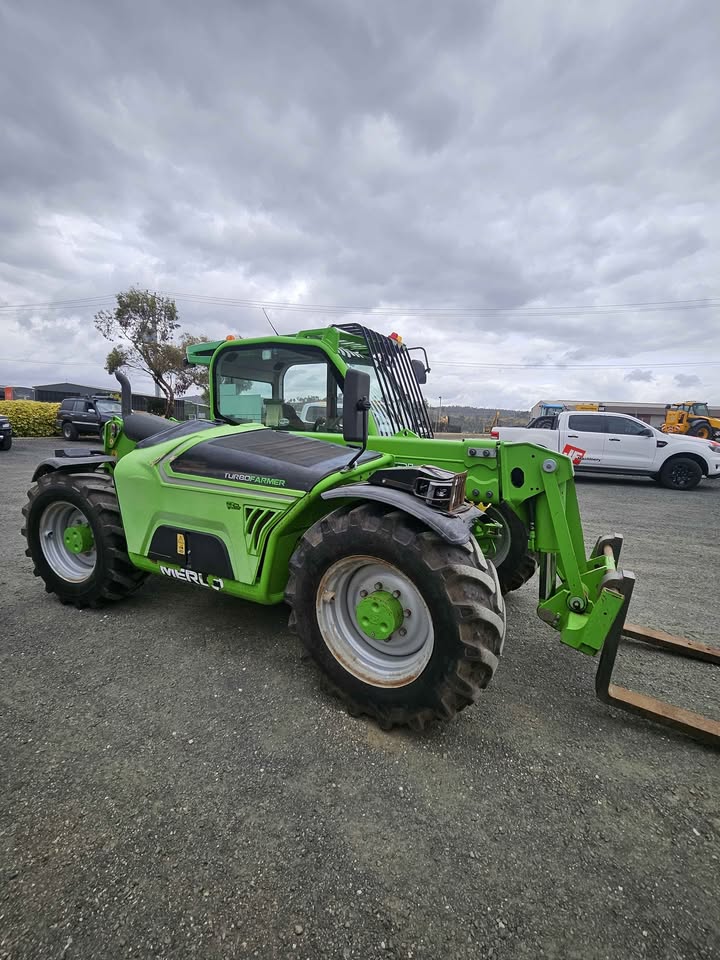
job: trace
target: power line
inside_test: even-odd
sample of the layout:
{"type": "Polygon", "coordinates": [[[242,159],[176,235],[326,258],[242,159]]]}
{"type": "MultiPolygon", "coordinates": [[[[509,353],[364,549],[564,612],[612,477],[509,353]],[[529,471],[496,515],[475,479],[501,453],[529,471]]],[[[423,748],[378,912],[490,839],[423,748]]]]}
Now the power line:
{"type": "MultiPolygon", "coordinates": [[[[684,360],[669,362],[657,362],[645,360],[639,360],[626,364],[611,363],[599,364],[566,364],[561,362],[553,365],[538,363],[507,363],[500,360],[491,363],[468,361],[450,361],[432,360],[432,366],[466,367],[496,370],[545,370],[549,372],[557,372],[565,370],[632,369],[643,367],[650,369],[680,369],[692,366],[720,367],[720,360],[706,361],[684,360]]],[[[90,366],[97,362],[92,360],[82,361],[36,360],[25,358],[1,357],[0,362],[17,363],[40,366],[90,366]]]]}
{"type": "Polygon", "coordinates": [[[436,306],[432,307],[412,306],[378,307],[286,302],[210,296],[169,292],[164,295],[180,301],[222,306],[241,306],[251,308],[271,308],[302,312],[313,311],[319,312],[368,313],[376,315],[393,316],[419,314],[430,315],[453,315],[460,316],[472,314],[487,315],[507,314],[512,315],[546,317],[568,314],[584,314],[602,315],[606,313],[645,312],[660,312],[681,309],[709,309],[720,306],[720,298],[693,299],[611,304],[547,306],[505,307],[462,306],[436,306]]]}
{"type": "Polygon", "coordinates": [[[566,364],[561,362],[554,365],[544,364],[517,364],[498,361],[494,363],[480,363],[469,361],[441,361],[433,360],[431,366],[448,366],[469,367],[487,369],[545,370],[550,371],[577,370],[614,369],[635,369],[639,367],[650,369],[664,368],[671,369],[683,368],[691,366],[720,366],[720,361],[679,361],[670,363],[647,361],[638,361],[628,364],[566,364]]]}
{"type": "Polygon", "coordinates": [[[79,299],[44,302],[25,304],[0,304],[0,311],[13,311],[43,309],[60,309],[77,307],[98,306],[114,301],[116,297],[109,295],[96,297],[79,299]]]}
{"type": "MultiPolygon", "coordinates": [[[[314,311],[320,312],[365,313],[388,316],[396,316],[409,314],[440,315],[514,315],[543,317],[567,314],[595,314],[630,312],[660,312],[681,309],[711,309],[720,305],[720,298],[711,298],[632,302],[608,304],[550,305],[503,307],[446,305],[442,306],[417,306],[409,305],[389,307],[307,303],[255,299],[208,296],[200,294],[166,293],[161,294],[185,302],[212,305],[257,308],[270,308],[301,312],[314,311]]],[[[32,303],[0,304],[0,312],[7,312],[42,309],[84,309],[115,302],[115,295],[107,294],[94,297],[32,303]]]]}

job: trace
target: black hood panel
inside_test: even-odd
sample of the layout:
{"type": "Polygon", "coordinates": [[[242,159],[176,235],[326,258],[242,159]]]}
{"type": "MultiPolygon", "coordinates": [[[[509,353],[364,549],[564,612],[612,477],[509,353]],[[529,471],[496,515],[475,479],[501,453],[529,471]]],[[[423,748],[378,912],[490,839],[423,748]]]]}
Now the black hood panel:
{"type": "MultiPolygon", "coordinates": [[[[324,478],[339,470],[349,462],[355,451],[331,442],[268,429],[260,429],[240,432],[206,441],[201,441],[170,462],[173,472],[199,477],[228,480],[254,484],[269,489],[310,490],[324,478]]],[[[359,460],[365,462],[381,457],[378,453],[367,451],[359,460]]]]}

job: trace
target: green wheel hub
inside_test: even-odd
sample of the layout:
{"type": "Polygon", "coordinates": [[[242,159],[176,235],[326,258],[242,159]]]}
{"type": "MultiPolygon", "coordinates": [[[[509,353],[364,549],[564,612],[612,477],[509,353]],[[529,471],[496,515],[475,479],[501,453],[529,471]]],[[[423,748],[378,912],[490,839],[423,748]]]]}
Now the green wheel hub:
{"type": "Polygon", "coordinates": [[[74,554],[79,554],[86,553],[94,547],[94,540],[92,532],[88,524],[81,524],[67,527],[64,532],[63,538],[64,544],[68,551],[74,554]]]}
{"type": "Polygon", "coordinates": [[[357,622],[365,634],[372,639],[387,641],[398,628],[402,625],[404,617],[403,607],[398,599],[389,592],[382,590],[377,590],[365,596],[357,605],[356,610],[357,622]]]}

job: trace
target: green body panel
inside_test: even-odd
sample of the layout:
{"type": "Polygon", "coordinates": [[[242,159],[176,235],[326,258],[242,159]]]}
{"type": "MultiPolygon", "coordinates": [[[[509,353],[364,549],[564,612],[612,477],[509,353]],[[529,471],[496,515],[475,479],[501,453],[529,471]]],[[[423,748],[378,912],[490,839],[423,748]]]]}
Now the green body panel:
{"type": "Polygon", "coordinates": [[[308,527],[337,506],[321,498],[322,491],[344,484],[361,481],[371,472],[392,462],[389,457],[383,457],[344,473],[333,473],[308,492],[280,487],[187,475],[173,470],[171,461],[198,443],[229,435],[265,428],[250,424],[242,426],[223,425],[201,433],[136,450],[120,459],[113,471],[130,558],[135,565],[150,572],[163,573],[163,569],[181,569],[177,563],[149,559],[151,543],[159,527],[169,527],[182,532],[209,534],[220,539],[227,549],[233,576],[222,580],[224,592],[265,604],[281,602],[288,577],[288,562],[298,540],[308,527]]]}

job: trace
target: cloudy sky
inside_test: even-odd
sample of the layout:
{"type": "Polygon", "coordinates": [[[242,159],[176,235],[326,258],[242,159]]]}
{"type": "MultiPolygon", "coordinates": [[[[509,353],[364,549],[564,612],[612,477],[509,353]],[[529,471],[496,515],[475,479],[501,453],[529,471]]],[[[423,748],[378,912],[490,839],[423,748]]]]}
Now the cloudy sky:
{"type": "Polygon", "coordinates": [[[432,4],[409,0],[143,0],[37,2],[0,0],[0,382],[29,385],[60,380],[109,385],[102,365],[109,346],[93,329],[92,315],[132,284],[175,295],[185,330],[209,337],[268,334],[261,300],[280,332],[356,319],[428,347],[433,367],[427,391],[432,401],[523,407],[544,398],[677,400],[689,393],[720,404],[720,4],[715,0],[574,0],[452,0],[432,4]]]}

